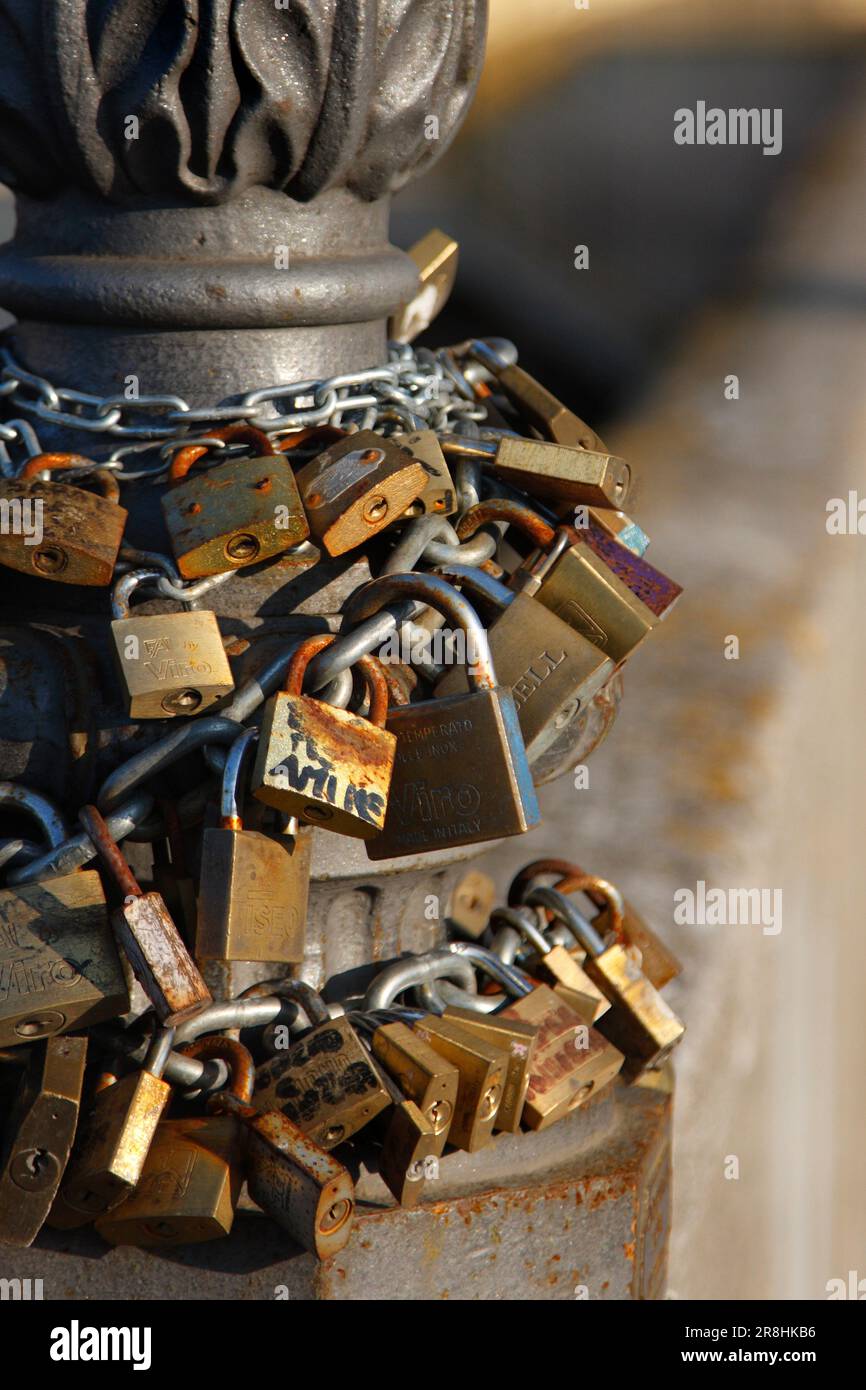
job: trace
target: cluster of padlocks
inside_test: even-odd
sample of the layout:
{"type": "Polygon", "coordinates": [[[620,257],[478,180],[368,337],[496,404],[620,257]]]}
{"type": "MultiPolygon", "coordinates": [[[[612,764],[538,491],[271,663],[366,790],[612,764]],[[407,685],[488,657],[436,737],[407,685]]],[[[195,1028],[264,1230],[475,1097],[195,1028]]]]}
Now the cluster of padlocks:
{"type": "MultiPolygon", "coordinates": [[[[3,812],[34,818],[41,832],[0,840],[0,1100],[7,1105],[0,1182],[0,1241],[29,1245],[45,1222],[63,1230],[93,1222],[107,1241],[155,1246],[228,1234],[242,1187],[304,1247],[324,1257],[346,1243],[354,1208],[353,1165],[358,1144],[399,1203],[412,1204],[429,1191],[446,1145],[474,1152],[500,1133],[543,1129],[621,1075],[632,1081],[663,1061],[683,1029],[657,992],[677,966],[612,886],[557,861],[532,864],[516,878],[507,908],[481,893],[468,918],[452,903],[450,943],[381,968],[364,995],[325,1002],[302,978],[310,869],[310,826],[362,840],[371,861],[391,860],[521,834],[540,821],[535,787],[567,767],[597,739],[621,666],[670,608],[681,590],[643,558],[648,539],[624,511],[632,475],[587,426],[517,365],[511,344],[474,341],[435,354],[396,345],[384,369],[251,393],[238,402],[195,413],[175,398],[101,399],[55,388],[5,357],[6,407],[122,437],[106,458],[31,449],[23,467],[1,457],[0,501],[23,524],[0,531],[0,566],[63,584],[112,587],[110,640],[128,720],[172,722],[110,774],[72,832],[46,794],[8,781],[0,791],[3,812]],[[338,628],[296,641],[237,691],[217,615],[192,605],[239,570],[281,562],[292,577],[363,548],[375,576],[348,596],[338,628]],[[155,846],[150,888],[140,886],[120,845],[153,820],[163,770],[200,749],[209,779],[177,801],[174,819],[196,846],[194,871],[161,862],[155,846]],[[172,556],[126,545],[122,483],[168,482],[161,501],[172,556]],[[275,977],[216,1003],[202,973],[207,962],[258,962],[275,977]],[[185,611],[135,614],[142,592],[188,605],[185,611]],[[590,921],[568,894],[585,893],[601,912],[590,921]],[[38,541],[25,522],[40,509],[38,541]]],[[[28,443],[20,418],[11,434],[28,443]]]]}

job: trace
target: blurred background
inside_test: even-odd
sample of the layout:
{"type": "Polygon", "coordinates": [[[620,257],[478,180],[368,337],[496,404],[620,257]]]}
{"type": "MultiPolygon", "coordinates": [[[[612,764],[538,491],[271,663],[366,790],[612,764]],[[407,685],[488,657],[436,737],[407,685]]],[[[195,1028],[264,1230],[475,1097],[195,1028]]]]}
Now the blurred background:
{"type": "MultiPolygon", "coordinates": [[[[827,501],[866,486],[866,6],[858,0],[595,0],[584,9],[571,0],[493,0],[488,58],[477,102],[466,128],[432,174],[398,196],[393,239],[406,246],[436,224],[460,239],[461,265],[455,298],[427,336],[434,343],[493,333],[515,339],[524,365],[552,387],[637,468],[640,482],[629,508],[653,538],[648,558],[686,587],[677,609],[628,666],[622,711],[609,740],[594,754],[585,791],[564,777],[543,792],[544,825],[522,845],[521,862],[569,843],[582,866],[617,881],[686,964],[669,997],[690,1029],[678,1056],[671,1297],[825,1299],[829,1279],[866,1279],[866,1200],[863,1196],[866,1055],[863,819],[866,537],[826,533],[827,501]],[[783,147],[775,157],[754,146],[680,146],[673,141],[675,110],[709,106],[782,109],[783,147]],[[782,889],[782,930],[769,935],[757,925],[677,926],[673,893],[701,880],[709,887],[782,889]],[[588,269],[574,268],[578,246],[588,248],[588,269]],[[739,379],[739,398],[725,398],[730,375],[739,379]],[[739,659],[725,657],[731,635],[739,639],[739,659]]],[[[503,884],[514,867],[513,845],[490,861],[503,884]]]]}

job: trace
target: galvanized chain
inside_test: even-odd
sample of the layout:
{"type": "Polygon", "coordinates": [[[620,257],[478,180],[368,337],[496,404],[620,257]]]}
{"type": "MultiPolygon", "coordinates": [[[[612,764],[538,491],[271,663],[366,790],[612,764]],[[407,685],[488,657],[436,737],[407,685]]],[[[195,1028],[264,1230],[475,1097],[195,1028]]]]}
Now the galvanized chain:
{"type": "Polygon", "coordinates": [[[23,462],[43,451],[35,427],[21,413],[42,422],[120,443],[99,466],[112,468],[125,480],[162,477],[176,448],[193,442],[225,447],[224,442],[207,437],[207,426],[246,422],[276,437],[319,426],[383,430],[427,428],[439,433],[471,434],[487,414],[445,353],[391,343],[387,363],[366,370],[260,388],[211,406],[194,408],[178,395],[101,396],[55,385],[45,377],[21,367],[7,347],[0,346],[0,399],[12,417],[0,423],[0,473],[8,477],[17,474],[8,445],[23,453],[23,462]],[[148,466],[132,471],[126,465],[126,458],[156,449],[158,455],[148,466]]]}

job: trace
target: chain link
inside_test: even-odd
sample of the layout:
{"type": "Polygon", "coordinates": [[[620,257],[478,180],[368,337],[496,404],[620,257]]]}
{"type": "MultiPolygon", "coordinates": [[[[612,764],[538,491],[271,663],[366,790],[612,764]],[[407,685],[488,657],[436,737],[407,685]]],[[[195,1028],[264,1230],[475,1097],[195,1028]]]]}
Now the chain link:
{"type": "MultiPolygon", "coordinates": [[[[106,460],[122,480],[162,479],[174,449],[207,432],[207,426],[247,421],[275,437],[318,426],[409,431],[424,427],[442,433],[474,434],[487,415],[447,353],[390,344],[388,363],[362,371],[259,388],[241,395],[238,400],[195,409],[176,395],[105,396],[56,386],[45,377],[22,368],[7,347],[0,347],[0,405],[15,416],[19,412],[50,424],[122,442],[106,460]],[[152,450],[160,451],[149,466],[127,470],[125,458],[152,450]]],[[[25,453],[24,463],[42,450],[35,427],[19,416],[0,423],[0,474],[13,477],[23,465],[15,466],[7,446],[12,444],[25,453]]]]}

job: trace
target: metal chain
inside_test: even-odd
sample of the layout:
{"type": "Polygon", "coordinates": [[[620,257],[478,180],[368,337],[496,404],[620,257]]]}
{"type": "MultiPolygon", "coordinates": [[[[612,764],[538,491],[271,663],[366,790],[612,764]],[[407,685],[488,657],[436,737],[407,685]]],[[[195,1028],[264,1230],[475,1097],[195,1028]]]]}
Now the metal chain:
{"type": "Polygon", "coordinates": [[[207,426],[245,421],[275,437],[318,426],[415,430],[421,426],[442,433],[454,431],[472,435],[487,413],[451,366],[446,354],[390,343],[388,362],[375,368],[318,379],[275,385],[250,391],[233,400],[195,409],[176,395],[102,396],[53,385],[47,378],[22,368],[7,347],[0,346],[0,400],[13,417],[0,424],[0,473],[8,477],[17,473],[7,446],[17,445],[26,460],[43,451],[35,427],[21,413],[45,422],[121,443],[100,466],[113,468],[123,480],[162,477],[176,448],[206,434],[207,426]],[[157,449],[156,461],[133,472],[125,468],[126,457],[157,449]]]}

